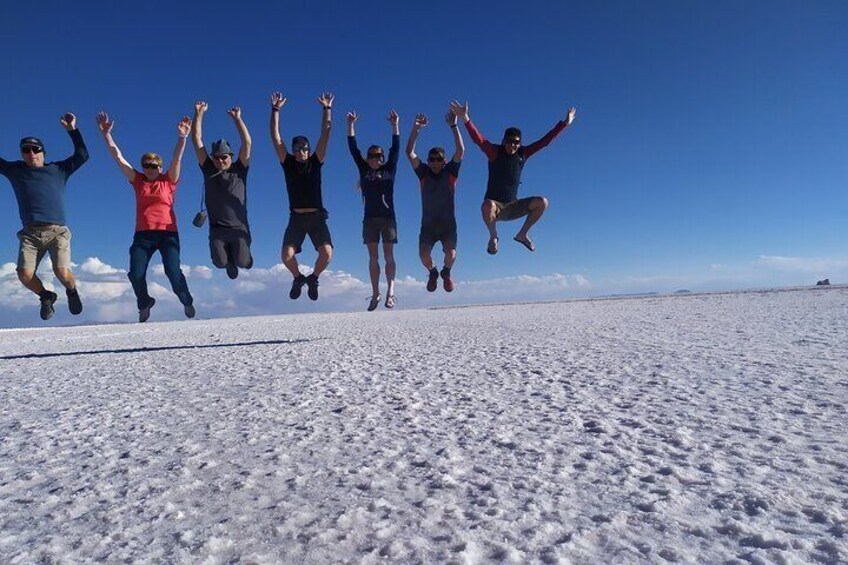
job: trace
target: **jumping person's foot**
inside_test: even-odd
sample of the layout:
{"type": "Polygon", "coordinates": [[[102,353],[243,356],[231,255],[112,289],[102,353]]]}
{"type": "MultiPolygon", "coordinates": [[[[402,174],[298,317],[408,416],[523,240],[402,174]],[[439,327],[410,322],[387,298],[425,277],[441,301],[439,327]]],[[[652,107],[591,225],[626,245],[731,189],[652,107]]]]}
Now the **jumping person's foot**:
{"type": "Polygon", "coordinates": [[[428,292],[433,292],[437,289],[439,273],[435,266],[429,270],[429,275],[427,283],[426,288],[428,292]]]}
{"type": "Polygon", "coordinates": [[[149,318],[151,309],[155,304],[156,300],[151,296],[147,305],[139,310],[139,323],[145,323],[149,318]]]}
{"type": "Polygon", "coordinates": [[[78,315],[83,311],[83,306],[76,287],[71,289],[66,289],[66,294],[68,301],[69,310],[72,315],[78,315]]]}
{"type": "Polygon", "coordinates": [[[521,239],[517,234],[513,239],[517,242],[521,244],[525,247],[531,252],[535,251],[535,245],[526,235],[521,239]]]}
{"type": "Polygon", "coordinates": [[[492,255],[496,254],[498,251],[498,237],[490,237],[487,248],[487,252],[492,255]]]}
{"type": "Polygon", "coordinates": [[[450,268],[444,267],[441,271],[441,277],[443,280],[443,287],[446,292],[452,292],[454,289],[454,284],[451,278],[450,273],[450,268]]]}
{"type": "Polygon", "coordinates": [[[291,289],[289,294],[290,298],[294,300],[300,297],[302,291],[302,287],[306,284],[307,281],[304,275],[300,274],[293,280],[291,289]]]}
{"type": "Polygon", "coordinates": [[[396,299],[394,295],[388,295],[386,299],[385,306],[387,309],[391,309],[395,307],[396,303],[396,299]]]}
{"type": "Polygon", "coordinates": [[[250,269],[253,267],[254,261],[253,257],[251,255],[247,264],[244,268],[249,270],[250,269]]]}
{"type": "Polygon", "coordinates": [[[191,319],[195,317],[196,313],[196,310],[192,303],[187,305],[184,305],[184,312],[187,318],[191,319]]]}
{"type": "Polygon", "coordinates": [[[367,311],[374,311],[377,307],[381,299],[381,297],[379,293],[371,296],[367,311]]]}
{"type": "Polygon", "coordinates": [[[54,315],[54,309],[53,305],[58,298],[57,294],[45,289],[39,294],[40,298],[40,316],[42,320],[48,320],[54,315]]]}
{"type": "Polygon", "coordinates": [[[239,273],[238,268],[235,264],[229,263],[226,266],[226,273],[229,278],[233,280],[237,278],[239,273]]]}
{"type": "Polygon", "coordinates": [[[319,287],[318,277],[312,274],[306,277],[306,283],[308,287],[307,292],[309,298],[315,302],[318,298],[318,285],[319,287]]]}

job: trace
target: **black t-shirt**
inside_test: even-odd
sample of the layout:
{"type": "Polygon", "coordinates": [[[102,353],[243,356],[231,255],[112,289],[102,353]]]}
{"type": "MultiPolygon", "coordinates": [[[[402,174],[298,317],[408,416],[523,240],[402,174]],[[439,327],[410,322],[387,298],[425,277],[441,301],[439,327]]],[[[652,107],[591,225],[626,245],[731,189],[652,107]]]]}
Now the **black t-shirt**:
{"type": "Polygon", "coordinates": [[[246,187],[248,168],[240,160],[236,160],[228,169],[222,172],[217,169],[209,156],[200,167],[204,177],[205,199],[210,221],[210,226],[214,226],[241,229],[248,229],[247,209],[246,204],[246,187]]]}
{"type": "Polygon", "coordinates": [[[420,182],[422,201],[422,224],[455,222],[455,213],[454,194],[461,163],[450,159],[445,165],[439,174],[433,173],[429,166],[422,161],[415,170],[420,182]]]}
{"type": "Polygon", "coordinates": [[[323,165],[314,152],[305,162],[299,162],[292,154],[288,153],[285,159],[281,164],[285,174],[286,186],[289,198],[290,210],[312,208],[324,211],[322,200],[321,185],[321,169],[323,165]]]}

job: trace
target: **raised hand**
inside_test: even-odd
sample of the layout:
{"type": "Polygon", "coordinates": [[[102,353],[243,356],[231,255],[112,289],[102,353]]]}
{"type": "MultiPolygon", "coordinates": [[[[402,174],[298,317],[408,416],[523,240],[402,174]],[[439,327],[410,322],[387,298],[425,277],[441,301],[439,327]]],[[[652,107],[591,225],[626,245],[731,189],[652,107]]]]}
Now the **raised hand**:
{"type": "Polygon", "coordinates": [[[195,107],[196,113],[200,114],[202,115],[207,109],[208,111],[208,103],[204,101],[200,100],[195,102],[195,107]]]}
{"type": "Polygon", "coordinates": [[[271,95],[271,102],[272,108],[279,110],[283,106],[284,106],[287,100],[281,92],[273,92],[271,95]]]}
{"type": "Polygon", "coordinates": [[[184,138],[188,136],[191,129],[192,121],[188,116],[183,116],[181,120],[177,125],[177,129],[179,137],[184,138]]]}
{"type": "Polygon", "coordinates": [[[359,118],[359,117],[356,111],[349,111],[346,116],[348,124],[352,124],[356,122],[359,118]]]}
{"type": "Polygon", "coordinates": [[[235,120],[239,120],[241,117],[241,108],[239,107],[231,107],[227,112],[229,116],[235,120]]]}
{"type": "Polygon", "coordinates": [[[418,113],[415,118],[413,128],[419,129],[427,126],[429,122],[427,116],[423,113],[418,113]]]}
{"type": "Polygon", "coordinates": [[[450,109],[456,116],[464,121],[468,120],[468,114],[469,110],[468,103],[467,100],[464,105],[455,100],[450,103],[450,109]]]}
{"type": "Polygon", "coordinates": [[[394,109],[390,110],[387,120],[393,125],[393,126],[398,124],[399,120],[399,115],[394,109]]]}
{"type": "Polygon", "coordinates": [[[76,129],[76,118],[73,113],[68,112],[63,115],[60,119],[60,123],[64,129],[68,131],[72,131],[72,130],[76,129]]]}
{"type": "Polygon", "coordinates": [[[325,92],[316,99],[325,109],[330,109],[334,100],[334,94],[330,92],[325,92]]]}
{"type": "Polygon", "coordinates": [[[457,123],[457,115],[451,110],[449,110],[445,117],[447,124],[452,127],[456,125],[457,123]]]}
{"type": "Polygon", "coordinates": [[[572,107],[568,110],[568,112],[566,120],[566,126],[570,125],[574,120],[575,118],[576,112],[576,108],[572,107]]]}
{"type": "Polygon", "coordinates": [[[108,114],[102,111],[97,114],[96,120],[101,133],[105,136],[111,133],[112,129],[114,125],[114,121],[110,121],[108,114]]]}

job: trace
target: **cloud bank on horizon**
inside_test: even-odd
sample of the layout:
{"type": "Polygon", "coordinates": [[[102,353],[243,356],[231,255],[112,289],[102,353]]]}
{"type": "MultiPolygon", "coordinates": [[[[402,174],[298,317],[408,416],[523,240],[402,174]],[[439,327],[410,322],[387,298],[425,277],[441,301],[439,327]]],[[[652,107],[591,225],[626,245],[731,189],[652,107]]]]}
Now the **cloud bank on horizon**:
{"type": "MultiPolygon", "coordinates": [[[[814,284],[818,279],[829,278],[835,283],[848,280],[848,258],[807,258],[764,255],[742,265],[710,265],[695,273],[652,276],[634,276],[594,281],[581,274],[520,275],[484,280],[456,280],[456,291],[448,295],[440,288],[434,293],[426,292],[423,281],[406,275],[395,282],[399,308],[405,309],[487,303],[544,301],[627,293],[672,292],[682,289],[708,291],[814,284]]],[[[346,312],[363,310],[370,295],[370,283],[343,271],[325,271],[321,278],[320,297],[316,303],[304,297],[296,301],[288,299],[291,276],[281,263],[268,267],[242,271],[237,281],[230,281],[223,272],[203,265],[182,267],[193,294],[199,318],[209,318],[315,312],[346,312]]],[[[94,323],[135,322],[137,318],[135,299],[124,269],[112,266],[94,256],[74,266],[85,308],[82,315],[73,318],[68,312],[61,291],[56,315],[47,325],[94,323]]],[[[36,297],[20,285],[15,272],[15,263],[0,264],[0,327],[21,327],[46,325],[38,318],[36,297]]],[[[183,318],[182,310],[170,289],[161,264],[152,262],[148,277],[150,294],[158,300],[150,320],[174,320],[183,318]]],[[[48,287],[62,288],[52,273],[52,267],[48,256],[37,272],[48,287]]]]}

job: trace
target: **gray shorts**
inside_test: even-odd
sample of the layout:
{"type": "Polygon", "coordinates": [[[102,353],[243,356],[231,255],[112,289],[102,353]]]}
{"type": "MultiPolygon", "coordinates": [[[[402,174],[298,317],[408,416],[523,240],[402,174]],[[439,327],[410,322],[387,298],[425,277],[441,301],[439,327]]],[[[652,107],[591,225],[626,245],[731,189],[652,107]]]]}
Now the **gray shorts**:
{"type": "Polygon", "coordinates": [[[17,233],[20,242],[17,266],[18,270],[35,271],[46,253],[49,253],[54,268],[70,268],[71,263],[70,250],[71,230],[66,226],[52,225],[44,226],[28,226],[17,233]]]}
{"type": "Polygon", "coordinates": [[[387,243],[398,244],[396,220],[389,218],[365,218],[363,221],[363,230],[362,232],[364,244],[373,243],[379,243],[382,238],[383,243],[387,243]]]}
{"type": "Polygon", "coordinates": [[[511,221],[526,216],[530,213],[530,205],[533,199],[538,197],[527,197],[507,203],[492,200],[496,206],[496,212],[495,221],[511,221]]]}

